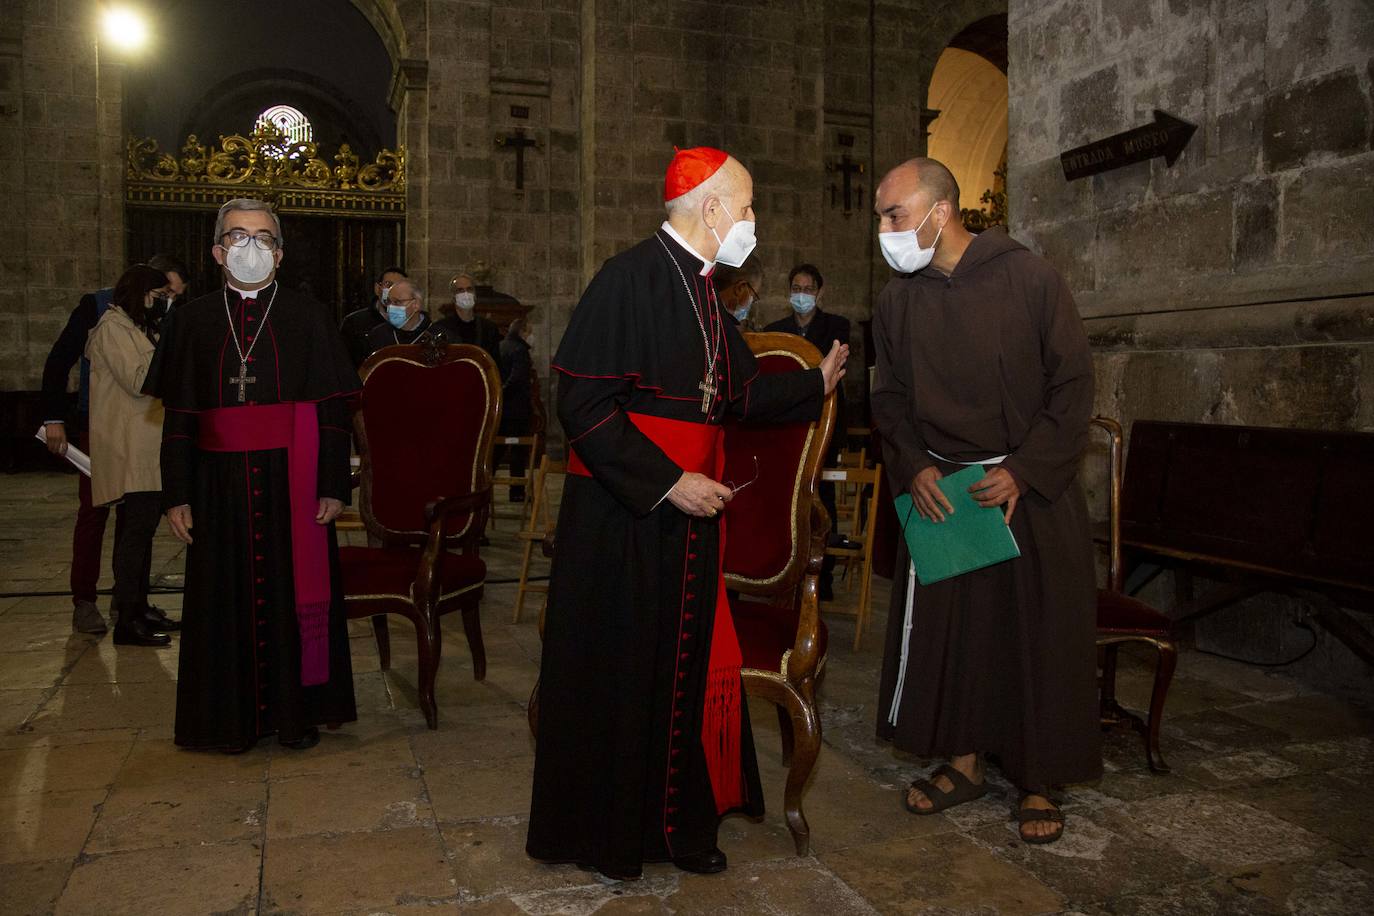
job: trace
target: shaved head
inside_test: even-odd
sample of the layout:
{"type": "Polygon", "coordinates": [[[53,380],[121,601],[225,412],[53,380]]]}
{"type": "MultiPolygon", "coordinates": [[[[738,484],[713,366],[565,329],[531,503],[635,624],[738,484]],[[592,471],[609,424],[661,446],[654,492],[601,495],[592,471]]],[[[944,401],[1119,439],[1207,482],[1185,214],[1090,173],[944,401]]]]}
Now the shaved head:
{"type": "Polygon", "coordinates": [[[899,195],[909,198],[910,193],[922,193],[927,206],[943,201],[948,202],[956,214],[960,208],[960,194],[958,185],[953,175],[943,163],[929,157],[918,157],[909,160],[891,170],[883,179],[882,186],[891,182],[909,190],[908,194],[899,195]]]}

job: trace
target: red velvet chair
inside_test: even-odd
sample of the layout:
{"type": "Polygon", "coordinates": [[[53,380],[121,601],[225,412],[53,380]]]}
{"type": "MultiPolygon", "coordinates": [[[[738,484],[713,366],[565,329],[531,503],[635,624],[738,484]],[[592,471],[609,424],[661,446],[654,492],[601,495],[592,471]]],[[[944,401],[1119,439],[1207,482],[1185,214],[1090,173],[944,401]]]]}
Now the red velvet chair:
{"type": "MultiPolygon", "coordinates": [[[[738,484],[754,479],[735,495],[726,512],[726,544],[723,568],[727,587],[736,594],[731,607],[744,659],[743,682],[747,693],[772,702],[778,707],[785,763],[789,768],[784,795],[784,813],[799,855],[809,854],[809,827],[802,810],[802,792],[820,751],[821,729],[814,693],[825,663],[829,633],[818,609],[818,584],[829,521],[817,498],[817,486],[826,449],[834,428],[834,395],[827,398],[819,422],[764,426],[728,425],[725,437],[726,461],[723,479],[738,484]]],[[[764,375],[818,366],[822,356],[805,338],[783,333],[745,334],[764,375]]]]}
{"type": "Polygon", "coordinates": [[[1097,644],[1101,661],[1100,692],[1100,715],[1103,728],[1127,726],[1139,733],[1144,741],[1148,766],[1152,771],[1167,774],[1170,770],[1160,751],[1160,728],[1165,703],[1177,660],[1177,648],[1171,619],[1155,608],[1124,593],[1120,517],[1122,477],[1122,428],[1116,420],[1098,416],[1091,422],[1109,434],[1109,507],[1108,538],[1109,558],[1107,587],[1097,592],[1097,644]],[[1120,645],[1129,642],[1147,645],[1156,651],[1156,667],[1147,721],[1123,708],[1116,699],[1116,670],[1120,645]]]}
{"type": "Polygon", "coordinates": [[[359,511],[370,546],[339,548],[348,617],[372,617],[383,670],[390,666],[390,643],[385,614],[400,614],[413,622],[418,636],[419,703],[431,730],[437,727],[435,680],[442,652],[441,616],[460,610],[477,680],[484,679],[486,664],[479,613],[486,568],[477,548],[491,505],[492,450],[501,409],[501,384],[497,367],[485,350],[471,345],[443,346],[430,343],[386,347],[372,355],[362,366],[363,389],[353,421],[361,463],[359,511]]]}

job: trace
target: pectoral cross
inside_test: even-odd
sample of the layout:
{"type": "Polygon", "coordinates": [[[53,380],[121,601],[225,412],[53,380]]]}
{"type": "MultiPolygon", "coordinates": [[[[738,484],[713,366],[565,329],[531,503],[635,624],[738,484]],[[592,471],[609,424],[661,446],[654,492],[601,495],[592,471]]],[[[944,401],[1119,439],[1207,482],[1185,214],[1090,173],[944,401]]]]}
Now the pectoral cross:
{"type": "Polygon", "coordinates": [[[246,386],[257,381],[256,377],[247,376],[246,372],[247,370],[246,361],[241,361],[239,376],[229,378],[230,384],[238,387],[238,395],[237,399],[239,403],[244,403],[246,399],[246,386]]]}
{"type": "Polygon", "coordinates": [[[703,391],[702,409],[703,413],[708,414],[710,413],[712,402],[718,390],[718,389],[712,380],[708,378],[698,384],[699,389],[703,391]]]}

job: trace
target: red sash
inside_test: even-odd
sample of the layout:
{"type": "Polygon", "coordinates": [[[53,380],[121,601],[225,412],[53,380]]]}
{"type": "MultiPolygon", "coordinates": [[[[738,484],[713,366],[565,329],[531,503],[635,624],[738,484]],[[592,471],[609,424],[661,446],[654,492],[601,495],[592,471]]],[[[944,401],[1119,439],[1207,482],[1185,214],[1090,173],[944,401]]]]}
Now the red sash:
{"type": "Polygon", "coordinates": [[[294,596],[301,643],[301,684],[307,686],[322,684],[329,680],[328,614],[332,595],[329,571],[327,526],[316,523],[319,440],[317,406],[309,401],[265,405],[241,406],[205,410],[199,413],[198,448],[219,453],[287,449],[294,596]]]}
{"type": "MultiPolygon", "coordinates": [[[[741,687],[740,670],[743,659],[733,622],[722,571],[726,536],[726,519],[720,515],[720,555],[718,562],[716,607],[708,668],[701,738],[718,812],[723,813],[745,803],[741,755],[741,687]]],[[[700,473],[718,481],[724,469],[723,431],[722,427],[627,412],[629,420],[684,471],[700,473]]],[[[568,472],[584,476],[593,476],[573,449],[569,449],[568,472]]]]}

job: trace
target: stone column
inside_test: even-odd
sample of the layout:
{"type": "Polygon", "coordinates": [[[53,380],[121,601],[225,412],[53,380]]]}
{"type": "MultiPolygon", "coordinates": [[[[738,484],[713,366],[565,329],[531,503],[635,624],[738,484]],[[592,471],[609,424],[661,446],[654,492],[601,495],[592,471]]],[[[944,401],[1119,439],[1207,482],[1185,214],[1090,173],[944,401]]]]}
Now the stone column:
{"type": "Polygon", "coordinates": [[[96,3],[85,2],[66,7],[45,3],[9,4],[0,26],[0,188],[5,188],[16,217],[0,230],[0,330],[0,389],[37,389],[45,356],[82,294],[113,283],[124,266],[123,205],[122,67],[113,49],[95,44],[96,3]]]}

